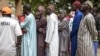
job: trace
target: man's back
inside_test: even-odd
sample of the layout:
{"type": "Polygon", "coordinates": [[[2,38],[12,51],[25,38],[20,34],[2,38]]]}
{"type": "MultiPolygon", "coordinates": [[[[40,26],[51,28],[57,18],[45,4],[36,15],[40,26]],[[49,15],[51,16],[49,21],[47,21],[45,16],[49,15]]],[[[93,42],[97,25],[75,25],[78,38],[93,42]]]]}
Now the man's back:
{"type": "Polygon", "coordinates": [[[15,45],[16,41],[17,38],[15,37],[22,35],[22,33],[19,25],[18,22],[8,17],[1,17],[0,20],[0,56],[7,56],[5,55],[10,56],[12,56],[11,52],[12,53],[15,53],[13,55],[15,55],[16,51],[15,45]]]}

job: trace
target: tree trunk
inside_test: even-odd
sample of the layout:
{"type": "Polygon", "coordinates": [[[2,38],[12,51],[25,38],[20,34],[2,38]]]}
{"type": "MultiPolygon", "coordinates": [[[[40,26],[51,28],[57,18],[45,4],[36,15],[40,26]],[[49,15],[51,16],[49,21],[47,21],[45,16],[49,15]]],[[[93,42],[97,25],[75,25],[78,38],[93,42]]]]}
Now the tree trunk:
{"type": "Polygon", "coordinates": [[[15,0],[15,4],[16,12],[16,16],[20,15],[22,11],[21,10],[22,6],[21,8],[22,2],[22,0],[15,0]]]}
{"type": "MultiPolygon", "coordinates": [[[[0,0],[0,11],[3,7],[8,6],[7,1],[8,0],[0,0]]],[[[0,15],[1,17],[1,12],[0,15]]]]}
{"type": "Polygon", "coordinates": [[[1,4],[0,9],[1,9],[6,6],[8,5],[7,2],[9,0],[0,0],[0,6],[1,4]]]}

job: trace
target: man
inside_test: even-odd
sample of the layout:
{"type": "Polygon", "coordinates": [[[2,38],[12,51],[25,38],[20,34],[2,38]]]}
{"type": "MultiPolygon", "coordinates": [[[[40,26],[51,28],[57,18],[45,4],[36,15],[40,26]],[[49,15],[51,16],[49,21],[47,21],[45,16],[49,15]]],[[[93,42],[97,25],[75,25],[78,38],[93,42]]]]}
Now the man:
{"type": "Polygon", "coordinates": [[[48,56],[58,56],[59,48],[59,42],[58,29],[58,19],[56,14],[55,13],[55,6],[52,4],[48,6],[47,12],[49,16],[48,19],[47,30],[45,42],[47,43],[46,46],[48,49],[49,47],[49,51],[48,56]]]}
{"type": "Polygon", "coordinates": [[[23,6],[23,12],[25,15],[25,21],[21,23],[21,28],[24,28],[24,32],[26,29],[26,34],[25,32],[22,39],[21,52],[21,56],[37,56],[37,44],[36,31],[36,23],[34,15],[31,13],[31,8],[29,4],[27,4],[23,6]]]}
{"type": "Polygon", "coordinates": [[[97,56],[98,46],[98,40],[100,33],[99,34],[100,29],[99,31],[100,27],[100,22],[99,24],[100,20],[100,13],[99,15],[100,12],[98,8],[94,7],[93,9],[93,13],[95,20],[96,24],[94,25],[96,25],[96,29],[98,32],[98,38],[97,36],[95,40],[94,38],[93,44],[94,42],[94,48],[95,56],[97,56]]]}
{"type": "Polygon", "coordinates": [[[71,33],[72,30],[72,26],[75,14],[74,10],[73,12],[72,10],[69,15],[70,19],[69,17],[69,29],[71,33]]]}
{"type": "Polygon", "coordinates": [[[58,25],[59,37],[60,39],[59,44],[59,48],[60,50],[59,51],[60,55],[58,56],[69,56],[68,50],[68,46],[69,36],[70,35],[69,32],[69,27],[68,20],[66,18],[66,10],[62,9],[61,11],[60,9],[59,20],[60,21],[58,25]]]}
{"type": "MultiPolygon", "coordinates": [[[[24,22],[25,16],[23,15],[18,15],[18,17],[19,23],[24,22]]],[[[17,56],[21,56],[21,46],[20,44],[17,48],[17,56]]],[[[24,30],[25,30],[25,34],[26,32],[26,30],[24,28],[23,30],[22,28],[22,33],[24,33],[24,30]]],[[[21,41],[20,40],[20,42],[21,42],[21,41]]]]}
{"type": "Polygon", "coordinates": [[[2,17],[0,19],[0,56],[16,56],[16,43],[18,47],[19,43],[19,41],[17,44],[16,40],[18,36],[18,40],[22,34],[21,29],[18,22],[13,19],[11,19],[11,16],[12,12],[10,8],[8,7],[4,7],[2,10],[2,17]]]}
{"type": "Polygon", "coordinates": [[[77,37],[79,25],[83,15],[82,12],[80,12],[81,3],[79,1],[75,1],[73,4],[73,7],[72,8],[75,12],[74,20],[73,21],[71,35],[70,33],[71,39],[71,56],[76,56],[77,43],[77,37]]]}
{"type": "Polygon", "coordinates": [[[100,9],[99,11],[100,8],[98,8],[96,12],[96,18],[95,16],[96,24],[96,28],[98,32],[99,43],[100,41],[100,9]]]}
{"type": "Polygon", "coordinates": [[[84,17],[81,22],[80,25],[78,33],[78,39],[77,40],[78,42],[77,49],[78,47],[77,51],[77,55],[75,56],[95,56],[94,52],[93,41],[95,38],[96,36],[97,38],[97,31],[95,25],[95,21],[93,15],[90,13],[92,8],[93,8],[93,4],[89,1],[87,1],[82,5],[82,9],[84,16],[84,17]]]}
{"type": "Polygon", "coordinates": [[[46,27],[47,23],[46,18],[44,14],[45,13],[45,9],[44,6],[40,5],[39,7],[38,5],[37,14],[36,12],[37,25],[37,38],[38,42],[37,40],[38,44],[36,45],[38,45],[37,50],[38,48],[38,52],[37,55],[40,56],[45,56],[45,43],[46,31],[46,27]]]}

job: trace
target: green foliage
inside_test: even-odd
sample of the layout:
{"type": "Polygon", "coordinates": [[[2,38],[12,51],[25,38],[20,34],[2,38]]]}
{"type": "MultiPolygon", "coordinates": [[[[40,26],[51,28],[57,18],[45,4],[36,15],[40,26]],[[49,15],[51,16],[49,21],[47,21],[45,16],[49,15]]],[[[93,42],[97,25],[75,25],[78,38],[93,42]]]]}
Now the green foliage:
{"type": "Polygon", "coordinates": [[[56,4],[56,7],[57,11],[56,9],[57,13],[61,7],[62,8],[69,9],[67,7],[69,6],[65,6],[68,4],[66,3],[71,1],[65,0],[59,0],[62,2],[56,2],[53,0],[30,0],[32,1],[28,0],[23,0],[23,4],[27,4],[27,3],[31,5],[32,6],[32,10],[35,11],[36,11],[37,7],[40,5],[44,5],[46,8],[48,5],[48,4],[52,3],[56,4]]]}
{"type": "MultiPolygon", "coordinates": [[[[23,4],[27,4],[27,3],[31,5],[33,11],[37,11],[36,10],[39,5],[44,5],[45,7],[47,0],[23,0],[23,4]]],[[[49,1],[50,0],[48,0],[48,1],[49,1]]]]}
{"type": "MultiPolygon", "coordinates": [[[[73,0],[58,0],[61,2],[55,2],[55,0],[23,0],[23,4],[27,4],[28,3],[32,6],[32,10],[35,11],[36,11],[37,7],[40,5],[44,5],[45,7],[49,6],[47,5],[51,3],[51,2],[56,4],[56,10],[58,13],[59,9],[65,8],[63,9],[67,9],[65,10],[69,12],[69,9],[67,8],[71,7],[71,4],[75,1],[73,0]]],[[[100,7],[100,0],[95,0],[97,1],[93,0],[92,0],[93,4],[97,6],[98,7],[100,7]]],[[[82,1],[82,3],[86,1],[87,0],[80,0],[81,3],[82,1]]]]}

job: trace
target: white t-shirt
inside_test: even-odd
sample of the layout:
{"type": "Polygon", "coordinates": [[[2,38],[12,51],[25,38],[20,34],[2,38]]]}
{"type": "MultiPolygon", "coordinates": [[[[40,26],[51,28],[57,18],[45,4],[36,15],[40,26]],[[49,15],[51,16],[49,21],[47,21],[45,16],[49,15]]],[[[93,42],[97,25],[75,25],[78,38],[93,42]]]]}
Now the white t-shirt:
{"type": "Polygon", "coordinates": [[[15,20],[8,17],[1,17],[0,20],[0,56],[7,56],[5,55],[10,56],[15,56],[16,50],[16,46],[15,48],[17,36],[23,35],[22,34],[21,29],[18,22],[15,20]]]}

